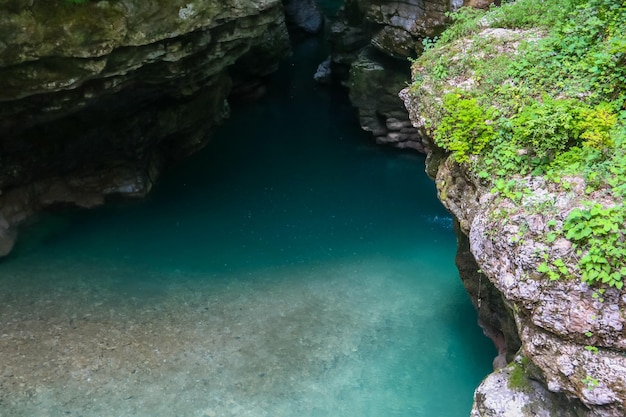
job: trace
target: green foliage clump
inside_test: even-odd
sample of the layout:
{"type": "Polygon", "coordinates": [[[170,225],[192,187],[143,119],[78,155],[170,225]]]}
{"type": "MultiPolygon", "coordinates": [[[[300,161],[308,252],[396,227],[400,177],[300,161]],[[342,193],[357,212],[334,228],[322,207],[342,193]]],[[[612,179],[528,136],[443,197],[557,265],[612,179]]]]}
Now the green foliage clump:
{"type": "Polygon", "coordinates": [[[580,134],[580,139],[583,140],[582,145],[592,149],[602,150],[610,148],[614,145],[611,136],[612,130],[616,127],[618,120],[617,115],[611,111],[609,104],[603,103],[593,108],[580,108],[576,114],[577,118],[575,126],[580,134]]]}
{"type": "Polygon", "coordinates": [[[622,278],[626,275],[626,267],[623,261],[626,257],[626,241],[623,228],[625,214],[622,207],[611,207],[605,208],[598,204],[594,204],[590,209],[574,209],[568,216],[563,227],[566,237],[573,242],[578,249],[576,254],[581,257],[579,264],[583,281],[592,284],[598,282],[620,289],[624,286],[622,278]]]}
{"type": "Polygon", "coordinates": [[[448,43],[457,39],[468,36],[476,32],[478,20],[484,16],[484,12],[481,10],[467,7],[463,7],[456,11],[447,13],[447,16],[452,23],[443,33],[438,40],[441,43],[448,43]]]}
{"type": "Polygon", "coordinates": [[[443,108],[445,113],[435,133],[435,140],[438,146],[448,149],[453,152],[455,159],[459,162],[469,161],[469,155],[480,154],[487,145],[495,138],[496,134],[492,126],[493,111],[478,104],[476,98],[464,98],[460,92],[453,92],[444,96],[443,108]]]}
{"type": "Polygon", "coordinates": [[[528,43],[521,48],[522,58],[514,61],[508,74],[514,79],[530,83],[533,87],[579,99],[589,103],[597,104],[603,101],[610,103],[614,110],[624,109],[624,90],[626,83],[626,34],[623,29],[626,24],[626,5],[612,0],[571,0],[563,10],[568,10],[567,15],[555,23],[548,36],[536,42],[528,43]]]}
{"type": "Polygon", "coordinates": [[[452,153],[456,161],[463,163],[496,192],[518,202],[525,193],[518,187],[520,176],[541,175],[555,187],[570,191],[564,177],[573,176],[584,180],[587,208],[572,211],[560,230],[551,230],[550,240],[562,235],[574,243],[576,250],[576,272],[562,260],[542,263],[539,270],[552,279],[577,273],[589,284],[603,284],[621,289],[626,270],[622,266],[626,251],[623,223],[626,218],[626,38],[626,2],[612,0],[518,0],[504,3],[485,12],[462,8],[449,16],[454,23],[415,61],[414,68],[422,69],[412,91],[424,91],[423,100],[443,95],[443,102],[432,102],[434,128],[433,136],[438,146],[452,153]],[[451,77],[461,80],[471,80],[463,90],[448,91],[451,77]],[[524,29],[518,31],[485,33],[485,28],[524,29]],[[612,203],[600,205],[593,201],[597,196],[612,203]]]}
{"type": "Polygon", "coordinates": [[[551,27],[567,19],[567,14],[574,7],[576,0],[547,1],[543,0],[519,0],[517,1],[505,1],[501,7],[493,8],[488,11],[467,7],[463,7],[454,12],[448,12],[447,16],[452,24],[439,38],[441,44],[447,43],[478,33],[483,26],[517,29],[526,28],[551,27]]]}
{"type": "Polygon", "coordinates": [[[541,101],[536,101],[522,109],[513,119],[512,125],[513,131],[513,139],[519,145],[523,147],[529,146],[538,158],[553,157],[567,150],[573,146],[579,146],[602,150],[609,148],[612,144],[610,133],[617,123],[617,117],[606,104],[590,107],[578,100],[570,99],[553,99],[547,96],[541,101]]]}
{"type": "Polygon", "coordinates": [[[518,358],[509,365],[511,368],[507,384],[510,389],[523,391],[528,389],[530,382],[527,373],[526,369],[529,365],[529,361],[525,356],[520,359],[518,358]]]}
{"type": "Polygon", "coordinates": [[[492,10],[489,18],[492,26],[506,28],[519,29],[521,28],[550,27],[564,19],[567,12],[572,6],[572,0],[547,1],[543,0],[532,0],[519,2],[511,1],[506,2],[501,7],[492,10]]]}
{"type": "Polygon", "coordinates": [[[573,109],[576,104],[573,100],[554,100],[546,97],[542,102],[534,101],[531,105],[527,106],[514,117],[512,125],[513,131],[513,139],[522,146],[529,146],[536,155],[540,158],[560,153],[567,149],[569,144],[575,140],[578,135],[574,132],[575,124],[573,109]]]}
{"type": "Polygon", "coordinates": [[[537,271],[544,274],[548,276],[550,280],[556,280],[564,276],[569,276],[569,271],[563,259],[559,258],[548,264],[547,260],[543,262],[538,266],[537,271]]]}
{"type": "Polygon", "coordinates": [[[477,83],[459,102],[463,107],[455,111],[449,99],[443,101],[443,111],[448,118],[434,133],[443,148],[460,153],[459,159],[464,161],[469,149],[484,156],[477,169],[494,178],[514,172],[544,174],[562,167],[561,155],[575,149],[567,157],[576,156],[581,166],[599,151],[609,151],[614,145],[614,137],[626,128],[626,34],[621,28],[626,27],[626,7],[609,0],[568,0],[561,2],[547,2],[539,0],[519,0],[487,12],[463,8],[451,14],[454,24],[439,37],[435,48],[429,48],[416,65],[426,68],[431,63],[428,70],[432,79],[439,83],[470,68],[477,83]],[[456,68],[451,56],[458,56],[458,47],[452,47],[458,38],[479,33],[486,24],[493,27],[542,29],[547,32],[536,38],[530,32],[527,41],[520,41],[518,54],[500,54],[490,52],[497,40],[486,41],[476,34],[471,43],[480,46],[479,51],[464,53],[465,58],[476,54],[479,59],[464,58],[456,68]],[[468,119],[468,126],[463,127],[463,116],[469,112],[483,119],[478,124],[468,119]],[[450,133],[450,123],[465,133],[478,133],[480,138],[450,133]],[[494,123],[487,129],[476,129],[486,119],[494,123]],[[490,102],[496,102],[499,111],[495,112],[490,102]],[[479,58],[490,53],[489,60],[479,58]]]}

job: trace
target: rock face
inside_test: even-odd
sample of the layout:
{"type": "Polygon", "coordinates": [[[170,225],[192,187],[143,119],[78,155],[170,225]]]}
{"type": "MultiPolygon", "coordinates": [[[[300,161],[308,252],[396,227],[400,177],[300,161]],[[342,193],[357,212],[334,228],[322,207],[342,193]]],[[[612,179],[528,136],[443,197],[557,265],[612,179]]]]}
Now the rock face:
{"type": "MultiPolygon", "coordinates": [[[[447,23],[446,12],[454,10],[463,5],[463,0],[411,0],[401,1],[379,0],[348,0],[338,17],[330,26],[328,33],[331,46],[331,55],[328,62],[322,63],[315,78],[325,82],[329,79],[328,67],[335,77],[349,87],[351,101],[359,110],[360,122],[363,129],[372,132],[377,143],[386,144],[400,148],[408,148],[427,153],[428,146],[410,122],[406,110],[396,94],[410,81],[409,58],[414,58],[423,51],[423,40],[434,37],[441,32],[447,23]]],[[[494,1],[482,1],[471,5],[485,7],[494,1]]]]}
{"type": "Polygon", "coordinates": [[[90,1],[77,5],[63,0],[11,0],[0,3],[0,256],[9,252],[15,237],[15,226],[43,207],[64,202],[89,207],[101,204],[106,196],[113,194],[141,196],[146,194],[163,166],[196,150],[206,143],[209,132],[229,114],[228,97],[234,84],[241,99],[262,92],[262,78],[275,69],[279,58],[289,51],[289,40],[284,20],[282,3],[278,0],[245,1],[239,0],[203,1],[153,0],[90,1]]]}
{"type": "MultiPolygon", "coordinates": [[[[489,293],[482,287],[482,310],[480,306],[481,296],[476,297],[482,322],[486,334],[496,340],[500,333],[505,340],[504,354],[514,353],[521,339],[520,354],[532,364],[535,372],[528,375],[533,384],[525,386],[526,394],[536,397],[526,413],[509,414],[506,408],[513,397],[521,395],[518,389],[501,390],[494,381],[502,379],[502,375],[489,377],[477,391],[474,416],[536,416],[536,409],[553,409],[552,403],[569,404],[557,413],[544,414],[552,416],[623,416],[626,396],[626,356],[623,313],[626,301],[615,288],[607,290],[601,300],[594,296],[595,290],[580,281],[551,281],[536,271],[544,253],[555,259],[563,257],[572,251],[567,241],[556,241],[548,248],[540,236],[548,233],[548,219],[541,216],[529,218],[523,209],[500,199],[481,186],[479,181],[467,175],[463,167],[450,159],[444,159],[439,166],[436,178],[439,196],[444,204],[460,221],[461,243],[465,238],[484,279],[490,281],[498,291],[489,293]],[[482,311],[486,304],[493,313],[486,315],[495,319],[487,322],[482,311]],[[510,399],[494,402],[494,395],[510,399]],[[536,398],[549,398],[544,405],[536,398]],[[512,318],[516,326],[506,323],[512,318]],[[511,332],[516,328],[518,339],[511,332]]],[[[529,181],[528,186],[534,191],[533,198],[559,201],[564,215],[578,205],[577,194],[557,195],[547,191],[544,183],[529,181]]],[[[476,278],[464,273],[464,280],[476,284],[476,278]]],[[[536,204],[530,197],[524,204],[536,204]]]]}
{"type": "Polygon", "coordinates": [[[526,374],[530,365],[522,357],[518,357],[510,365],[489,375],[478,388],[475,393],[475,403],[470,417],[498,416],[515,417],[555,417],[580,416],[585,415],[586,409],[580,404],[566,399],[546,389],[541,383],[529,378],[526,374]]]}
{"type": "MultiPolygon", "coordinates": [[[[569,190],[558,189],[538,177],[522,177],[528,193],[517,203],[495,192],[464,165],[445,155],[443,151],[431,145],[429,171],[436,181],[439,198],[458,220],[460,269],[464,282],[478,309],[481,322],[486,334],[495,341],[501,354],[493,364],[501,368],[517,350],[520,357],[515,362],[489,376],[476,391],[473,417],[496,416],[593,416],[614,417],[626,415],[626,316],[626,297],[614,288],[600,290],[590,287],[578,278],[551,280],[537,270],[543,261],[553,263],[557,258],[575,262],[575,253],[570,242],[562,237],[549,242],[545,237],[554,225],[560,226],[571,210],[582,205],[584,185],[581,179],[567,178],[572,185],[569,190]],[[536,208],[545,207],[547,202],[554,203],[555,212],[545,212],[536,208]]],[[[433,128],[441,117],[438,104],[442,92],[434,93],[427,74],[419,87],[413,90],[405,89],[401,93],[414,125],[425,138],[432,138],[433,128]]],[[[459,76],[449,81],[450,87],[472,88],[471,79],[459,76]]],[[[509,39],[524,36],[523,32],[500,29],[499,36],[509,39]]],[[[493,30],[485,29],[484,36],[493,36],[493,30]]],[[[507,42],[513,48],[516,42],[507,42]]]]}
{"type": "Polygon", "coordinates": [[[366,21],[373,25],[373,31],[372,44],[381,50],[386,52],[390,55],[402,58],[420,53],[422,49],[422,39],[434,36],[443,30],[446,20],[445,13],[460,7],[463,3],[456,0],[415,0],[397,1],[373,0],[360,2],[366,21]]]}
{"type": "Polygon", "coordinates": [[[314,34],[318,33],[322,30],[324,21],[322,13],[315,0],[283,0],[287,25],[290,31],[298,30],[310,34],[314,34]]]}
{"type": "Polygon", "coordinates": [[[350,97],[352,104],[358,108],[360,122],[363,129],[372,133],[377,143],[391,145],[398,148],[407,148],[425,152],[423,144],[416,130],[408,119],[408,116],[397,96],[397,92],[404,88],[408,75],[404,64],[383,54],[371,47],[367,47],[361,50],[357,58],[351,65],[348,85],[350,90],[350,97]]]}

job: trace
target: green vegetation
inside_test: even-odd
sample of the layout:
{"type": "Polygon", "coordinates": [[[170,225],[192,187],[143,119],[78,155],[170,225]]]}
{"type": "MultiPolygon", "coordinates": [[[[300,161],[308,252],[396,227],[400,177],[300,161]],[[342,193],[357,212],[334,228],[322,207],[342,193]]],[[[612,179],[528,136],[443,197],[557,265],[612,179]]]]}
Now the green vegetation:
{"type": "Polygon", "coordinates": [[[525,357],[520,358],[516,358],[509,366],[511,367],[507,384],[509,389],[519,390],[522,391],[528,388],[529,380],[526,369],[530,361],[525,357]]]}
{"type": "Polygon", "coordinates": [[[582,275],[582,280],[589,283],[600,282],[622,289],[623,285],[622,277],[626,277],[626,266],[623,261],[626,257],[626,240],[622,229],[624,224],[624,208],[615,206],[606,208],[597,203],[587,209],[574,209],[569,215],[564,225],[564,229],[567,238],[574,242],[576,246],[580,248],[576,254],[580,257],[579,264],[582,275]]]}
{"type": "Polygon", "coordinates": [[[587,390],[593,391],[597,386],[598,388],[599,383],[598,379],[595,378],[588,375],[583,379],[583,385],[584,383],[587,390]]]}
{"type": "Polygon", "coordinates": [[[528,176],[541,176],[552,189],[570,190],[572,177],[583,181],[586,200],[582,207],[571,211],[561,228],[551,227],[546,239],[549,243],[562,236],[574,243],[576,271],[571,271],[562,260],[545,262],[537,269],[552,280],[577,274],[588,284],[603,284],[621,289],[625,278],[626,238],[624,231],[626,184],[626,30],[626,4],[612,0],[516,0],[485,12],[463,8],[450,16],[454,23],[413,64],[419,74],[412,87],[413,91],[429,91],[432,97],[444,97],[443,102],[432,101],[430,127],[436,144],[449,152],[501,196],[518,202],[525,195],[528,176]],[[450,86],[448,79],[455,79],[456,89],[450,86]]]}
{"type": "Polygon", "coordinates": [[[444,98],[444,107],[445,115],[442,119],[435,133],[435,139],[439,145],[455,153],[456,159],[460,162],[467,161],[470,154],[480,154],[486,146],[495,139],[496,134],[488,121],[493,118],[493,109],[481,107],[475,98],[463,98],[462,93],[449,93],[444,98]]]}

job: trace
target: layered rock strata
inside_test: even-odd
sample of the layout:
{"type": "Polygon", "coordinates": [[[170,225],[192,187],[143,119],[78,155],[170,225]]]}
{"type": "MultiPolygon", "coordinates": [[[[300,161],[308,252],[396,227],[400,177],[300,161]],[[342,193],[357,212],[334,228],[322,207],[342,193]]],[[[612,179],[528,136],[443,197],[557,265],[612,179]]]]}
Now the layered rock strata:
{"type": "Polygon", "coordinates": [[[361,127],[365,130],[371,132],[378,144],[390,145],[402,149],[406,148],[416,150],[422,153],[426,151],[423,143],[416,130],[408,119],[407,113],[397,96],[397,92],[405,86],[408,75],[407,64],[390,57],[371,47],[366,47],[360,51],[356,59],[351,65],[348,85],[352,104],[358,108],[361,127]]]}
{"type": "MultiPolygon", "coordinates": [[[[372,133],[377,143],[386,144],[400,148],[409,148],[422,152],[428,152],[427,144],[410,122],[405,108],[396,95],[410,80],[409,59],[418,56],[423,50],[423,41],[438,35],[444,28],[447,22],[446,12],[455,10],[464,4],[462,0],[413,0],[401,1],[379,0],[348,0],[337,19],[332,22],[328,30],[331,52],[329,59],[321,65],[316,78],[322,81],[331,79],[329,73],[349,87],[351,101],[359,110],[360,122],[363,129],[372,133]]],[[[466,4],[476,7],[486,7],[494,1],[470,1],[466,4]]]]}
{"type": "Polygon", "coordinates": [[[148,192],[162,167],[200,148],[207,142],[209,132],[230,113],[227,99],[234,83],[240,98],[254,97],[262,92],[262,79],[276,68],[279,58],[289,51],[289,39],[285,24],[282,3],[278,0],[246,1],[236,0],[193,2],[179,0],[155,1],[122,0],[116,1],[92,1],[76,4],[61,0],[11,0],[0,5],[0,256],[9,253],[15,236],[15,226],[43,207],[63,203],[89,207],[101,204],[106,196],[115,194],[141,196],[148,192]]]}

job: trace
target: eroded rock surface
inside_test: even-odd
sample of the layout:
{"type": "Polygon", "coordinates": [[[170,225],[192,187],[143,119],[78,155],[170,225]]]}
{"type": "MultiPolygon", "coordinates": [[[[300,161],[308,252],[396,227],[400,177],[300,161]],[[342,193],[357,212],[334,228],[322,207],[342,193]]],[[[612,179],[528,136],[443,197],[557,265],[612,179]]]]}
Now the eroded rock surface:
{"type": "MultiPolygon", "coordinates": [[[[468,166],[459,163],[432,145],[429,172],[435,177],[439,198],[458,220],[461,246],[469,249],[480,273],[468,271],[471,267],[459,268],[475,304],[486,302],[491,305],[496,319],[492,320],[479,309],[481,321],[488,324],[485,334],[505,337],[505,356],[510,355],[516,346],[510,330],[515,330],[521,345],[519,353],[529,365],[523,376],[532,382],[521,387],[507,383],[506,371],[499,371],[488,377],[478,390],[473,417],[520,415],[581,416],[617,417],[626,415],[626,316],[626,297],[614,288],[599,291],[583,282],[579,278],[552,280],[537,270],[542,261],[552,265],[558,258],[569,264],[576,264],[576,257],[571,242],[563,238],[545,239],[550,231],[560,227],[572,209],[583,207],[583,199],[591,199],[607,206],[615,203],[599,195],[585,195],[583,179],[573,177],[564,179],[572,186],[567,189],[554,186],[539,177],[520,177],[515,180],[526,192],[518,202],[491,190],[490,186],[472,173],[468,166]],[[497,291],[484,298],[485,286],[475,281],[486,278],[497,291]],[[525,405],[513,414],[511,404],[519,403],[525,405]],[[496,307],[501,302],[506,308],[496,307]]],[[[416,89],[406,89],[401,93],[414,125],[425,138],[432,138],[433,130],[441,116],[439,107],[442,91],[435,91],[427,78],[416,89]]],[[[538,34],[498,29],[497,38],[506,40],[507,48],[515,49],[515,39],[538,34]]],[[[449,88],[472,89],[471,74],[449,80],[449,88]]],[[[494,30],[485,28],[484,37],[494,36],[494,30]]]]}
{"type": "Polygon", "coordinates": [[[515,362],[511,363],[506,367],[491,374],[482,382],[475,392],[474,399],[474,404],[470,417],[477,417],[566,417],[574,415],[583,415],[586,411],[584,407],[579,404],[569,401],[548,390],[540,383],[528,377],[524,368],[529,365],[524,363],[523,359],[518,357],[515,362]]]}
{"type": "Polygon", "coordinates": [[[205,144],[212,129],[229,114],[228,98],[233,84],[239,87],[240,96],[254,96],[263,92],[260,80],[276,68],[278,60],[290,47],[280,0],[245,1],[239,0],[211,1],[90,1],[80,5],[61,0],[15,0],[0,4],[0,216],[8,226],[0,225],[0,247],[3,253],[9,251],[14,237],[13,227],[41,208],[52,204],[69,203],[90,207],[101,204],[107,195],[118,194],[141,196],[146,194],[163,166],[191,153],[205,144]]]}
{"type": "Polygon", "coordinates": [[[416,129],[412,126],[402,102],[397,96],[397,92],[405,86],[408,75],[408,70],[404,65],[372,48],[368,47],[361,50],[357,58],[351,65],[349,83],[349,95],[352,103],[358,108],[361,126],[365,130],[371,132],[377,143],[389,145],[399,148],[407,148],[425,152],[425,148],[416,129]]]}

